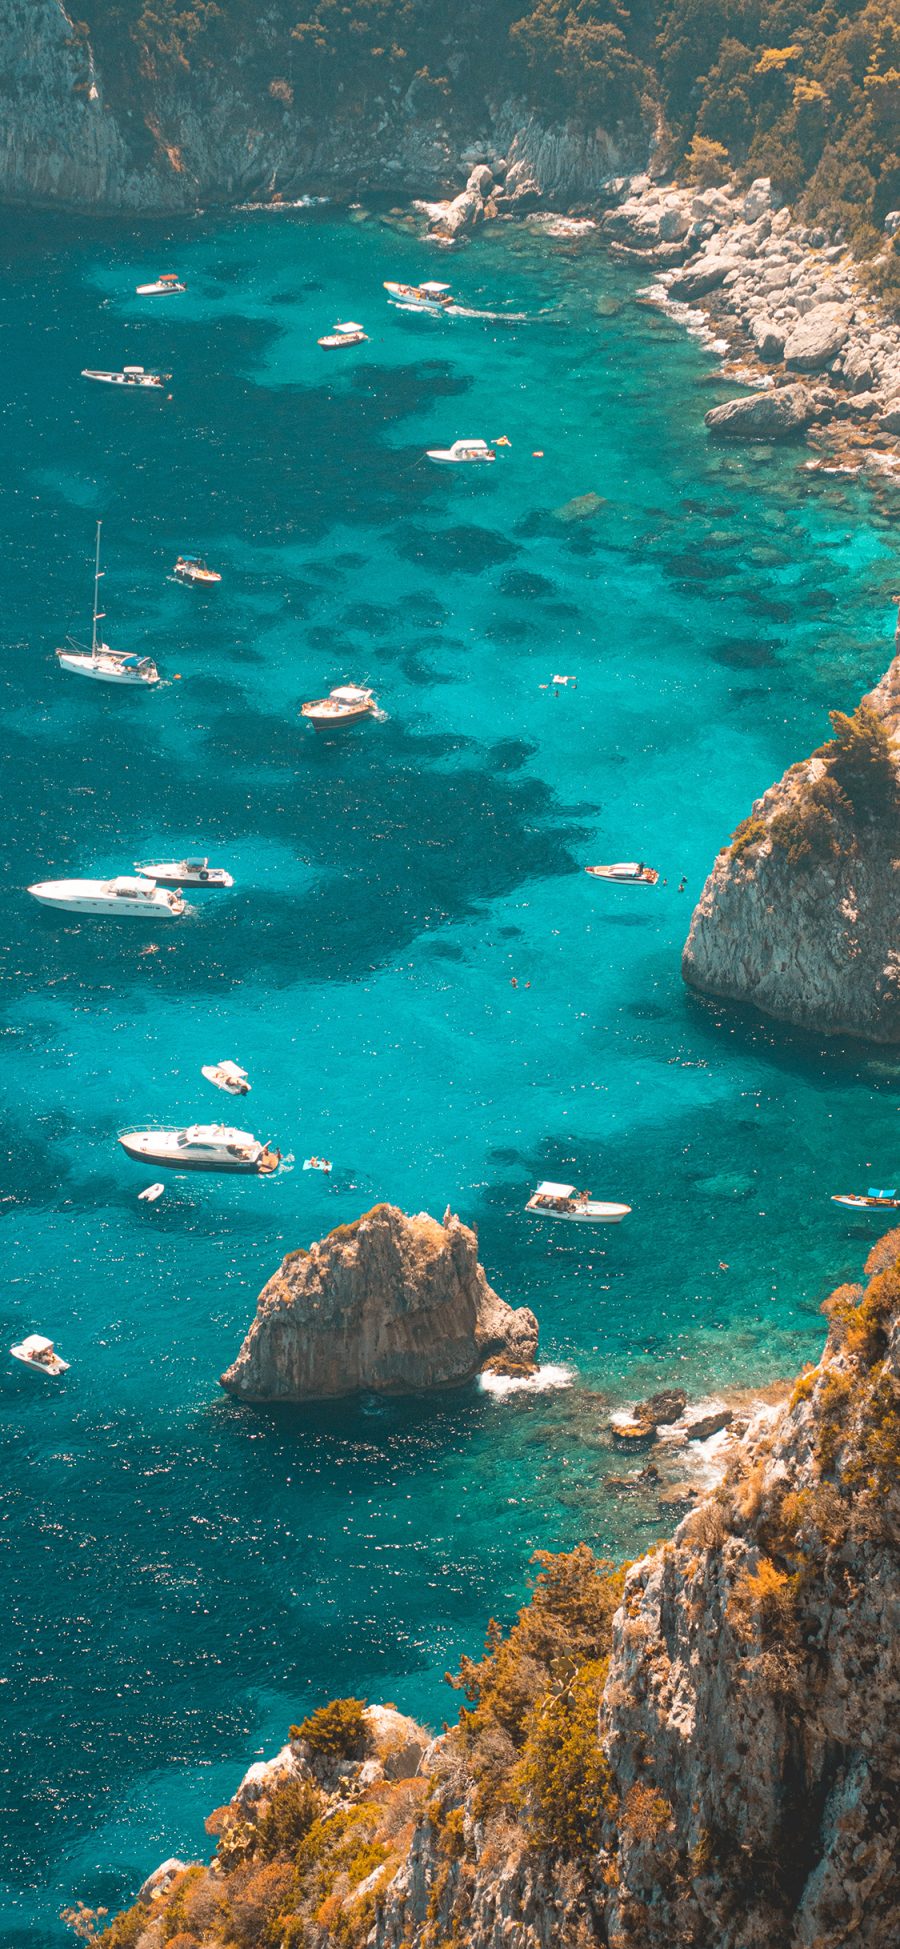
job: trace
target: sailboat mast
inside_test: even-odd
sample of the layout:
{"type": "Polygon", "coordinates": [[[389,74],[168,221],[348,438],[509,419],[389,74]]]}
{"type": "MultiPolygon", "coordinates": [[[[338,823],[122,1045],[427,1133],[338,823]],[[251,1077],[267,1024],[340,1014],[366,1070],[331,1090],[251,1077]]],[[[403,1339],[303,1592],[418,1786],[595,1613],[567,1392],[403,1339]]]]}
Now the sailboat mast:
{"type": "Polygon", "coordinates": [[[99,519],[97,523],[95,566],[92,637],[92,660],[96,662],[97,652],[97,626],[99,618],[98,608],[99,594],[99,582],[101,574],[100,562],[101,529],[102,523],[99,519]]]}

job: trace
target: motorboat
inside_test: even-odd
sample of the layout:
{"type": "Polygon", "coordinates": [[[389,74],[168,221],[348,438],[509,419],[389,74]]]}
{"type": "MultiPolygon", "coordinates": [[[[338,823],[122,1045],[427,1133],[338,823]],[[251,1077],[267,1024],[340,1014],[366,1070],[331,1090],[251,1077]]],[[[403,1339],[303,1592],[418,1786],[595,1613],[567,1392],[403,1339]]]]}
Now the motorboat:
{"type": "Polygon", "coordinates": [[[151,372],[140,366],[127,366],[118,371],[109,371],[89,369],[82,369],[81,376],[93,381],[129,389],[161,390],[170,378],[171,374],[162,374],[151,372]]]}
{"type": "Polygon", "coordinates": [[[546,1181],[539,1184],[525,1207],[527,1211],[551,1218],[582,1223],[618,1223],[630,1213],[631,1207],[626,1204],[594,1201],[587,1192],[578,1192],[574,1186],[546,1181]]]}
{"type": "Polygon", "coordinates": [[[831,1201],[853,1210],[874,1210],[879,1211],[900,1209],[900,1199],[895,1188],[883,1189],[870,1188],[866,1194],[832,1194],[831,1201]]]}
{"type": "Polygon", "coordinates": [[[656,885],[659,879],[659,872],[641,862],[621,862],[608,865],[589,866],[584,869],[588,875],[618,884],[656,885]]]}
{"type": "Polygon", "coordinates": [[[317,341],[320,347],[331,349],[368,342],[368,336],[361,324],[353,321],[335,324],[332,332],[321,337],[317,341]]]}
{"type": "Polygon", "coordinates": [[[174,294],[186,292],[187,285],[179,279],[176,274],[162,274],[155,281],[136,287],[136,294],[141,296],[174,294]]]}
{"type": "Polygon", "coordinates": [[[301,715],[318,730],[326,730],[361,721],[364,717],[376,715],[378,709],[371,689],[350,685],[335,687],[327,697],[309,701],[301,705],[301,715]]]}
{"type": "Polygon", "coordinates": [[[58,648],[55,652],[60,669],[104,682],[147,687],[159,684],[159,670],[149,656],[113,650],[98,638],[98,624],[106,617],[99,610],[99,582],[105,572],[100,568],[101,524],[98,520],[96,539],[92,634],[90,651],[70,636],[67,648],[58,648]]]}
{"type": "Polygon", "coordinates": [[[146,1187],[138,1195],[139,1201],[152,1203],[156,1202],[164,1193],[165,1189],[164,1183],[156,1182],[146,1187]]]}
{"type": "Polygon", "coordinates": [[[277,1170],[281,1160],[281,1153],[258,1140],[250,1133],[222,1125],[196,1125],[180,1129],[155,1128],[121,1133],[118,1140],[121,1146],[132,1159],[141,1163],[151,1162],[178,1170],[199,1170],[251,1174],[270,1174],[277,1170]]]}
{"type": "Polygon", "coordinates": [[[492,463],[497,457],[494,451],[483,439],[458,439],[447,449],[427,450],[426,457],[437,464],[492,463]]]}
{"type": "Polygon", "coordinates": [[[200,1072],[205,1079],[215,1086],[231,1094],[242,1095],[249,1093],[251,1088],[246,1071],[231,1060],[226,1059],[214,1065],[203,1065],[200,1072]]]}
{"type": "Polygon", "coordinates": [[[147,879],[161,885],[180,887],[184,885],[230,888],[234,885],[233,877],[224,868],[210,867],[207,857],[193,857],[175,861],[144,863],[135,863],[135,872],[147,879]]]}
{"type": "Polygon", "coordinates": [[[222,579],[221,573],[209,568],[204,558],[193,555],[185,556],[179,555],[171,573],[178,581],[190,586],[206,586],[221,583],[222,579]]]}
{"type": "Polygon", "coordinates": [[[69,1370],[70,1364],[59,1356],[51,1340],[39,1334],[30,1334],[20,1343],[13,1345],[10,1349],[11,1356],[37,1371],[57,1376],[69,1370]]]}
{"type": "Polygon", "coordinates": [[[60,880],[37,883],[28,888],[28,893],[44,905],[72,912],[160,919],[181,916],[185,910],[185,900],[145,879],[120,876],[109,880],[83,879],[60,880]]]}
{"type": "Polygon", "coordinates": [[[384,288],[391,298],[405,309],[428,311],[436,315],[453,303],[451,288],[448,284],[428,281],[418,286],[385,280],[384,288]]]}

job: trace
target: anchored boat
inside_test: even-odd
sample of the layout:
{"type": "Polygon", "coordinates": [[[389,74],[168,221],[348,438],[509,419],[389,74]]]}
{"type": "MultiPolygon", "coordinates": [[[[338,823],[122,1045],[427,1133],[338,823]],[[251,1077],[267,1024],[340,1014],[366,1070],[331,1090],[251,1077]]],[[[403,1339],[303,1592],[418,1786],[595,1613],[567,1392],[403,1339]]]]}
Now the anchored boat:
{"type": "Polygon", "coordinates": [[[378,708],[371,689],[350,685],[335,687],[327,697],[307,702],[301,705],[301,715],[319,731],[329,730],[361,721],[365,717],[376,715],[378,708]]]}
{"type": "Polygon", "coordinates": [[[37,1371],[57,1376],[68,1370],[70,1365],[57,1354],[53,1342],[44,1336],[37,1334],[32,1334],[10,1348],[10,1355],[37,1371]]]}
{"type": "Polygon", "coordinates": [[[164,295],[185,292],[187,288],[186,284],[179,280],[176,274],[162,274],[155,281],[136,287],[136,295],[164,295]]]}
{"type": "Polygon", "coordinates": [[[189,586],[206,586],[221,583],[222,577],[220,573],[209,568],[204,558],[194,555],[185,556],[179,555],[172,571],[173,576],[181,582],[189,586]]]}
{"type": "Polygon", "coordinates": [[[870,1188],[867,1194],[832,1194],[831,1201],[854,1210],[874,1210],[879,1211],[900,1209],[900,1200],[896,1188],[882,1189],[870,1188]]]}
{"type": "Polygon", "coordinates": [[[106,618],[99,610],[99,582],[105,572],[100,569],[101,521],[97,522],[91,649],[87,650],[70,636],[67,648],[58,648],[55,652],[60,669],[104,682],[130,686],[153,686],[160,682],[158,669],[150,657],[114,650],[98,639],[98,623],[106,618]]]}
{"type": "Polygon", "coordinates": [[[440,464],[486,463],[495,461],[496,455],[483,439],[458,439],[447,449],[427,450],[426,457],[433,462],[440,464]]]}
{"type": "Polygon", "coordinates": [[[368,336],[361,324],[354,321],[335,324],[332,332],[321,337],[317,341],[320,347],[332,349],[368,342],[368,336]]]}
{"type": "Polygon", "coordinates": [[[525,1207],[527,1211],[551,1218],[580,1223],[618,1223],[631,1212],[631,1207],[626,1204],[594,1201],[587,1192],[578,1192],[574,1186],[545,1181],[539,1184],[525,1207]]]}
{"type": "Polygon", "coordinates": [[[619,884],[656,885],[659,879],[659,872],[641,862],[621,862],[616,864],[589,866],[584,869],[588,875],[619,884]]]}
{"type": "Polygon", "coordinates": [[[83,369],[81,376],[93,381],[132,390],[161,390],[171,377],[171,374],[162,374],[151,372],[140,366],[127,366],[119,371],[109,371],[89,369],[83,369]]]}
{"type": "Polygon", "coordinates": [[[196,857],[175,861],[144,863],[135,863],[135,872],[147,879],[161,885],[180,887],[185,884],[204,887],[232,888],[234,884],[233,877],[224,868],[210,867],[207,857],[196,857]]]}
{"type": "Polygon", "coordinates": [[[185,910],[184,900],[146,880],[121,876],[109,880],[75,879],[36,883],[28,888],[29,894],[44,905],[72,912],[157,919],[181,916],[185,910]]]}
{"type": "Polygon", "coordinates": [[[178,1170],[216,1171],[249,1174],[270,1174],[277,1170],[282,1154],[258,1140],[250,1133],[222,1125],[196,1125],[180,1129],[151,1129],[121,1133],[117,1141],[131,1158],[143,1164],[151,1162],[178,1170]]]}

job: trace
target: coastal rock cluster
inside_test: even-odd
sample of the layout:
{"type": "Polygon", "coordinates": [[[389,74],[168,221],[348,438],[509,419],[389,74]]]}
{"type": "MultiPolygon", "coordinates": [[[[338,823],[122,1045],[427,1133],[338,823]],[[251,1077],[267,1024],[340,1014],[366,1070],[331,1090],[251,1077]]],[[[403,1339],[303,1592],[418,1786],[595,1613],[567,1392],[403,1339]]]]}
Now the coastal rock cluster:
{"type": "Polygon", "coordinates": [[[306,1719],[274,1761],[251,1768],[232,1801],[207,1824],[219,1838],[213,1865],[169,1863],[146,1883],[137,1906],[114,1922],[113,1949],[161,1949],[173,1940],[204,1949],[223,1940],[301,1941],[312,1949],[432,1949],[435,1942],[464,1941],[470,1949],[600,1949],[672,1949],[673,1943],[729,1949],[885,1949],[900,1931],[900,1677],[896,1659],[900,1598],[900,1232],[891,1232],[869,1253],[863,1284],[839,1287],[824,1307],[830,1326],[824,1352],[781,1407],[759,1412],[725,1450],[719,1482],[663,1544],[622,1573],[600,1564],[584,1546],[558,1558],[542,1555],[534,1594],[507,1635],[492,1625],[486,1655],[453,1680],[470,1702],[459,1723],[434,1740],[393,1711],[337,1700],[306,1719]]]}
{"type": "Polygon", "coordinates": [[[382,1203],[351,1225],[341,1225],[309,1249],[290,1253],[259,1296],[257,1315],[235,1362],[222,1377],[222,1385],[239,1399],[257,1402],[307,1402],[368,1392],[409,1393],[468,1382],[489,1362],[523,1378],[534,1372],[539,1325],[529,1308],[511,1309],[490,1287],[478,1259],[476,1234],[448,1211],[440,1224],[425,1213],[410,1218],[395,1207],[382,1203]]]}
{"type": "Polygon", "coordinates": [[[900,685],[900,655],[852,719],[837,720],[838,736],[807,760],[796,764],[754,804],[729,845],[719,853],[694,913],[682,963],[685,981],[706,994],[751,1003],[770,1016],[819,1032],[857,1036],[884,1043],[900,1042],[900,685]]]}
{"type": "Polygon", "coordinates": [[[776,195],[768,179],[758,179],[747,189],[731,184],[702,189],[654,184],[644,175],[618,184],[619,203],[602,219],[601,228],[614,249],[647,266],[654,276],[650,294],[669,307],[699,307],[712,327],[732,334],[732,374],[766,389],[711,409],[705,419],[713,434],[771,441],[842,421],[890,436],[900,430],[900,326],[887,318],[866,291],[850,249],[820,228],[797,221],[776,195]]]}

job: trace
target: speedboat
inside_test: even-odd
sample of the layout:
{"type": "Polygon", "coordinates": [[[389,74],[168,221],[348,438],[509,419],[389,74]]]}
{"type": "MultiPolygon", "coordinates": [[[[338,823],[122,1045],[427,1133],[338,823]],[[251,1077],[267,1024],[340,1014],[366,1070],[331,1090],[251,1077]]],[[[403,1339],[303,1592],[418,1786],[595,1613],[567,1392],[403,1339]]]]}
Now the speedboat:
{"type": "Polygon", "coordinates": [[[270,1174],[277,1170],[282,1154],[256,1139],[252,1134],[223,1125],[195,1125],[181,1129],[153,1129],[123,1132],[117,1141],[131,1158],[142,1163],[150,1162],[179,1170],[201,1170],[251,1174],[270,1174]]]}
{"type": "Polygon", "coordinates": [[[135,871],[145,878],[158,884],[179,887],[185,884],[225,888],[231,888],[234,884],[233,877],[224,869],[210,866],[207,858],[196,857],[175,861],[148,863],[135,863],[135,871]]]}
{"type": "Polygon", "coordinates": [[[136,287],[136,294],[141,296],[152,295],[162,295],[186,292],[187,286],[174,274],[162,274],[153,282],[136,287]]]}
{"type": "Polygon", "coordinates": [[[494,450],[482,439],[458,439],[447,449],[427,450],[426,457],[437,464],[452,464],[493,462],[496,457],[494,450]]]}
{"type": "Polygon", "coordinates": [[[331,349],[368,342],[368,335],[360,324],[354,321],[335,324],[332,332],[321,337],[317,341],[320,347],[331,349]]]}
{"type": "Polygon", "coordinates": [[[537,1187],[525,1207],[527,1211],[555,1219],[584,1223],[618,1223],[631,1212],[631,1207],[625,1204],[602,1202],[591,1199],[589,1193],[577,1191],[574,1186],[543,1181],[537,1187]]]}
{"type": "Polygon", "coordinates": [[[391,298],[405,309],[427,311],[436,315],[453,303],[451,288],[447,284],[429,281],[417,286],[397,282],[385,281],[384,287],[391,298]]]}
{"type": "Polygon", "coordinates": [[[378,713],[372,690],[358,686],[346,685],[337,687],[330,692],[327,697],[307,702],[301,705],[301,714],[318,730],[332,729],[340,725],[354,723],[378,713]]]}
{"type": "Polygon", "coordinates": [[[57,1354],[53,1342],[44,1336],[37,1334],[30,1334],[20,1343],[13,1345],[10,1349],[11,1356],[38,1371],[57,1376],[68,1370],[70,1365],[57,1354]]]}
{"type": "Polygon", "coordinates": [[[619,884],[656,885],[659,879],[659,872],[641,862],[621,862],[608,865],[589,866],[584,869],[588,875],[619,884]]]}
{"type": "Polygon", "coordinates": [[[854,1210],[891,1210],[900,1209],[900,1199],[895,1188],[883,1189],[870,1188],[867,1194],[832,1194],[831,1201],[854,1210]]]}
{"type": "Polygon", "coordinates": [[[215,1086],[231,1094],[242,1095],[249,1093],[251,1088],[246,1071],[231,1060],[226,1059],[214,1065],[204,1065],[201,1069],[202,1076],[215,1086]]]}
{"type": "Polygon", "coordinates": [[[174,577],[185,584],[195,586],[204,586],[221,583],[222,574],[209,568],[204,558],[197,556],[178,556],[172,572],[174,577]]]}
{"type": "Polygon", "coordinates": [[[81,376],[93,381],[130,389],[161,390],[171,375],[151,372],[140,366],[127,366],[119,371],[110,371],[83,369],[81,376]]]}
{"type": "Polygon", "coordinates": [[[158,919],[181,916],[185,910],[184,900],[146,880],[120,877],[107,880],[74,879],[35,883],[27,891],[42,904],[67,911],[158,919]]]}
{"type": "Polygon", "coordinates": [[[158,669],[151,658],[137,654],[113,650],[98,638],[98,624],[105,616],[99,610],[99,582],[105,572],[100,567],[101,522],[97,522],[91,650],[68,638],[68,647],[55,652],[60,669],[105,682],[147,687],[160,682],[158,669]]]}

